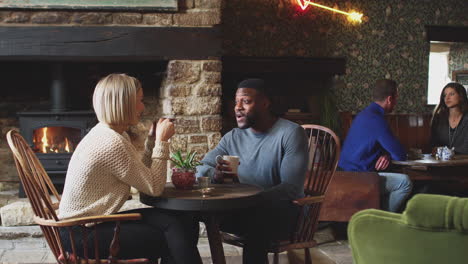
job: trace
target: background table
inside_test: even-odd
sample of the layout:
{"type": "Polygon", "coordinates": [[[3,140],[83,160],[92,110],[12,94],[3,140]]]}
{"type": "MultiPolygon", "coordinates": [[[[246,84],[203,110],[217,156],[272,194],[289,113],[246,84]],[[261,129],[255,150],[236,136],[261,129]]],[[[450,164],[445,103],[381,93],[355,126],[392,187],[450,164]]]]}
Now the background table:
{"type": "Polygon", "coordinates": [[[260,204],[261,200],[258,194],[262,191],[259,187],[243,184],[213,184],[209,187],[214,187],[212,194],[206,197],[202,196],[201,192],[196,189],[192,190],[180,190],[175,188],[172,184],[168,183],[163,193],[160,197],[153,197],[141,193],[140,198],[141,202],[147,205],[157,208],[181,211],[199,212],[203,222],[205,222],[212,258],[214,264],[225,264],[225,259],[221,236],[219,228],[218,216],[220,212],[224,212],[256,206],[260,204]]]}
{"type": "Polygon", "coordinates": [[[455,155],[452,160],[439,160],[428,154],[424,154],[424,158],[415,160],[397,161],[392,161],[393,164],[404,166],[402,171],[405,173],[413,180],[441,181],[451,181],[468,182],[468,155],[455,155]]]}
{"type": "Polygon", "coordinates": [[[401,172],[407,174],[413,182],[416,192],[426,192],[439,194],[452,195],[464,197],[468,197],[468,155],[455,155],[452,160],[445,161],[436,159],[429,154],[425,154],[423,159],[400,161],[392,161],[393,164],[402,166],[401,172]]]}
{"type": "Polygon", "coordinates": [[[468,166],[468,155],[456,155],[450,160],[445,160],[435,159],[432,155],[428,154],[423,154],[423,158],[414,160],[398,161],[393,160],[392,163],[399,165],[412,166],[418,166],[439,167],[462,166],[468,166]]]}

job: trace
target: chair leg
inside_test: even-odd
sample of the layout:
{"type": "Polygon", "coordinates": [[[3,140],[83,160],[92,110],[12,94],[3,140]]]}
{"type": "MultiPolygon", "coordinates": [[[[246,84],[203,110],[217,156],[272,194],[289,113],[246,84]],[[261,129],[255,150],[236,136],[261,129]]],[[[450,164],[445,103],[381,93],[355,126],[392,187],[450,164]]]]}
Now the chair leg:
{"type": "Polygon", "coordinates": [[[309,248],[305,248],[304,250],[305,252],[305,256],[304,263],[307,264],[312,264],[312,262],[310,254],[309,248]]]}
{"type": "Polygon", "coordinates": [[[274,254],[273,264],[279,264],[279,255],[276,251],[274,254]]]}

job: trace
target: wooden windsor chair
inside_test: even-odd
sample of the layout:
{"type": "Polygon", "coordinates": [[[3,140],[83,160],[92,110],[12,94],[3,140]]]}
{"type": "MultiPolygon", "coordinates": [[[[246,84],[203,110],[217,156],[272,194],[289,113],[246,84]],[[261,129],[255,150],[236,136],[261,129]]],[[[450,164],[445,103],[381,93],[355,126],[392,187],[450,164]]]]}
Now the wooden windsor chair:
{"type": "MultiPolygon", "coordinates": [[[[328,187],[336,170],[340,154],[340,141],[337,135],[331,129],[318,125],[301,125],[306,131],[308,138],[309,160],[308,169],[304,185],[304,189],[305,197],[292,201],[302,208],[295,227],[290,235],[290,239],[282,241],[273,241],[270,243],[269,252],[274,254],[273,263],[279,264],[279,253],[289,250],[298,249],[304,249],[305,255],[305,264],[312,264],[310,253],[308,249],[317,245],[317,242],[313,238],[318,225],[319,215],[324,197],[328,187]]],[[[223,242],[229,244],[241,247],[244,245],[242,238],[231,234],[223,233],[223,242]]]]}
{"type": "Polygon", "coordinates": [[[51,180],[38,159],[23,137],[16,131],[12,130],[7,133],[7,141],[13,153],[14,159],[20,179],[22,183],[35,215],[34,220],[40,227],[58,263],[148,263],[148,259],[118,260],[117,256],[120,249],[119,243],[120,221],[137,220],[141,219],[141,215],[136,213],[128,214],[104,215],[59,220],[56,213],[61,198],[51,180]],[[115,227],[113,237],[109,249],[109,256],[104,259],[100,258],[98,243],[99,239],[98,234],[98,224],[103,222],[115,222],[115,227]],[[66,252],[60,236],[60,229],[67,229],[72,248],[72,252],[66,252]],[[76,245],[76,227],[80,227],[78,229],[82,231],[83,245],[82,252],[78,252],[76,245]],[[89,252],[88,245],[88,238],[89,232],[94,232],[94,248],[93,252],[89,252]],[[94,259],[89,258],[93,253],[94,259]],[[92,225],[91,229],[87,226],[92,225]]]}

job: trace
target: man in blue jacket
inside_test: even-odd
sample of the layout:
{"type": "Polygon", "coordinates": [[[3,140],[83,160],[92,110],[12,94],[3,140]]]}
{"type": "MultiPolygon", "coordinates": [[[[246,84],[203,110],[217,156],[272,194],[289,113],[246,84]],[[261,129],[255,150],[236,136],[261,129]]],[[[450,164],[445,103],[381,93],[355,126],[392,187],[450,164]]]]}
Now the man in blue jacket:
{"type": "MultiPolygon", "coordinates": [[[[398,140],[393,134],[389,126],[384,117],[384,114],[392,112],[397,102],[398,93],[396,81],[384,79],[376,82],[373,91],[373,102],[356,116],[344,142],[338,167],[342,170],[347,171],[384,171],[389,165],[391,160],[406,160],[406,152],[398,140]]],[[[411,192],[412,184],[408,176],[404,174],[384,172],[378,172],[381,177],[382,208],[394,212],[398,211],[401,205],[411,192]]]]}

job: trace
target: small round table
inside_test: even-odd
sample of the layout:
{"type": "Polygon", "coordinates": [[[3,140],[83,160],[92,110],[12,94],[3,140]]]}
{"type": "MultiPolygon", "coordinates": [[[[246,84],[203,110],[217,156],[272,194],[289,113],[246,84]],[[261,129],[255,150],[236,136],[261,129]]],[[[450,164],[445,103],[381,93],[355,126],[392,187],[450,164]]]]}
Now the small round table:
{"type": "Polygon", "coordinates": [[[468,168],[468,155],[456,155],[450,160],[443,160],[435,159],[431,154],[424,154],[421,159],[401,161],[392,161],[393,164],[405,166],[402,171],[407,174],[413,180],[436,181],[445,181],[468,182],[468,176],[466,172],[468,168]]]}
{"type": "Polygon", "coordinates": [[[141,202],[152,207],[164,209],[182,211],[199,212],[206,226],[212,259],[214,264],[226,264],[218,220],[218,213],[251,207],[259,205],[261,201],[259,194],[263,189],[250,185],[237,183],[235,184],[213,184],[209,186],[215,189],[207,196],[204,197],[196,185],[194,190],[184,190],[176,189],[171,183],[167,183],[162,195],[158,197],[149,196],[142,193],[140,195],[141,202]]]}

